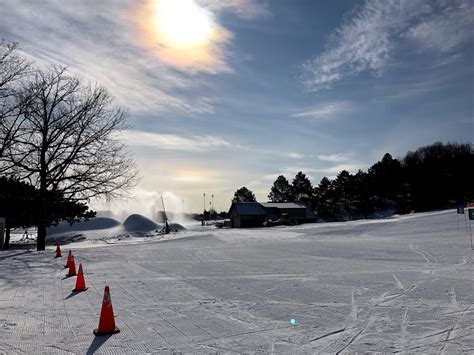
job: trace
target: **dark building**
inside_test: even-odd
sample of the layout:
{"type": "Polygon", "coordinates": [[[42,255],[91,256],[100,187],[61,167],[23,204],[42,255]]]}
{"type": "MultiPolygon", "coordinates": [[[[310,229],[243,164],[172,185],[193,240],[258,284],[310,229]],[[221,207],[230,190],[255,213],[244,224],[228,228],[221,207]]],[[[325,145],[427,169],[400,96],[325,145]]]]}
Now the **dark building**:
{"type": "Polygon", "coordinates": [[[233,203],[229,211],[231,222],[231,228],[238,228],[261,227],[265,221],[267,217],[267,212],[264,207],[260,204],[256,202],[246,202],[244,203],[233,203]]]}
{"type": "Polygon", "coordinates": [[[305,223],[316,222],[316,215],[308,208],[302,204],[294,203],[274,203],[270,202],[266,203],[250,202],[244,203],[233,203],[229,211],[231,222],[231,228],[261,227],[265,221],[269,219],[274,221],[280,219],[284,215],[292,222],[298,224],[305,223]]]}

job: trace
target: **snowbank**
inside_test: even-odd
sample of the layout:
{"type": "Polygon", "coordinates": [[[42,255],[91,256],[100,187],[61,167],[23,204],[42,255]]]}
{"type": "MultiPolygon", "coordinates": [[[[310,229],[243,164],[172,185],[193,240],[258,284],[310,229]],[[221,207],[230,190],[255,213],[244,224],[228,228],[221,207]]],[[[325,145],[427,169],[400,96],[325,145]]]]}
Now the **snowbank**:
{"type": "Polygon", "coordinates": [[[49,227],[47,231],[47,235],[52,235],[80,231],[99,230],[111,228],[119,226],[120,222],[112,218],[104,217],[95,217],[83,222],[75,223],[71,225],[66,222],[61,222],[56,226],[49,227]]]}
{"type": "Polygon", "coordinates": [[[158,224],[142,215],[136,214],[132,214],[124,221],[123,226],[125,231],[130,232],[148,232],[156,230],[160,228],[158,224]]]}

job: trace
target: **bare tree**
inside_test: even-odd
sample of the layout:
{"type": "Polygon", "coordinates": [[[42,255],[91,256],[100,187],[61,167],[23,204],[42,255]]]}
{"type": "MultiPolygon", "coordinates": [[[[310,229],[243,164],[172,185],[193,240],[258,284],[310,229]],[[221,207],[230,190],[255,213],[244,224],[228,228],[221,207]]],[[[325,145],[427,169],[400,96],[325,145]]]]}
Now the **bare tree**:
{"type": "Polygon", "coordinates": [[[80,80],[67,74],[65,68],[55,67],[47,71],[38,70],[23,87],[19,100],[26,103],[21,115],[22,123],[18,129],[18,133],[8,150],[7,158],[12,166],[12,172],[22,180],[26,179],[39,189],[40,202],[37,249],[45,250],[46,226],[44,211],[48,204],[48,191],[56,191],[72,201],[85,200],[101,196],[111,198],[126,195],[128,189],[135,184],[137,175],[134,161],[125,150],[118,133],[125,128],[126,112],[114,106],[112,98],[104,87],[89,87],[82,84],[80,80]]]}
{"type": "Polygon", "coordinates": [[[3,40],[0,43],[0,159],[12,142],[21,123],[21,112],[24,102],[18,100],[17,91],[21,81],[30,71],[30,63],[23,57],[17,55],[18,45],[15,43],[10,43],[3,40]]]}

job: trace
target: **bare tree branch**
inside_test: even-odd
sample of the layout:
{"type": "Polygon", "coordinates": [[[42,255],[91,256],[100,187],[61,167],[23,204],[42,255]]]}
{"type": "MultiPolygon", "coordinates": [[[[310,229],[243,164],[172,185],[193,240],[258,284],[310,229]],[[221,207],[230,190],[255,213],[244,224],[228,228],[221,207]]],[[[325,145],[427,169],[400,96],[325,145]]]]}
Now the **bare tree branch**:
{"type": "MultiPolygon", "coordinates": [[[[2,40],[0,43],[0,160],[18,133],[18,129],[23,122],[22,113],[25,102],[24,100],[19,100],[18,90],[21,82],[30,71],[30,63],[16,53],[18,47],[16,43],[9,43],[2,40]]],[[[6,168],[5,162],[0,161],[0,171],[6,168]]]]}
{"type": "Polygon", "coordinates": [[[18,119],[20,124],[15,128],[16,132],[4,158],[8,160],[11,172],[20,178],[31,180],[45,197],[47,191],[55,191],[72,200],[87,200],[100,196],[110,198],[127,196],[130,189],[137,181],[137,173],[135,163],[117,136],[117,132],[126,129],[125,122],[128,113],[113,105],[113,100],[104,87],[90,87],[83,85],[79,79],[69,76],[63,67],[54,67],[46,71],[38,70],[22,87],[21,94],[17,95],[17,100],[23,103],[18,119]]]}

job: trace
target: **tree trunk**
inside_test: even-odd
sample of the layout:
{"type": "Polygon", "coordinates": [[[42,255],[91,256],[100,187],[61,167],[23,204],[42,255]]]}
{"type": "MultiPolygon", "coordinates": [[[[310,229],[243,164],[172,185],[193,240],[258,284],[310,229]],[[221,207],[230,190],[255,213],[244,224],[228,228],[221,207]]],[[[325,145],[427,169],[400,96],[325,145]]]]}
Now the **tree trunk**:
{"type": "Polygon", "coordinates": [[[37,227],[37,251],[45,251],[46,229],[46,225],[45,220],[46,214],[45,212],[47,203],[46,202],[46,195],[45,180],[42,173],[41,177],[39,209],[37,227]]]}
{"type": "Polygon", "coordinates": [[[11,229],[9,223],[8,225],[8,221],[6,221],[5,226],[5,239],[3,247],[3,250],[7,250],[9,248],[10,236],[10,231],[11,229]]]}
{"type": "Polygon", "coordinates": [[[48,147],[47,139],[48,131],[48,117],[44,115],[44,125],[42,133],[42,143],[40,155],[40,169],[39,204],[40,209],[39,212],[39,216],[37,228],[37,251],[45,251],[46,231],[46,212],[47,202],[46,198],[47,192],[47,173],[46,154],[48,147]]]}
{"type": "Polygon", "coordinates": [[[43,219],[40,219],[39,223],[38,221],[37,232],[37,250],[40,251],[44,251],[45,249],[46,230],[46,226],[43,219]]]}

